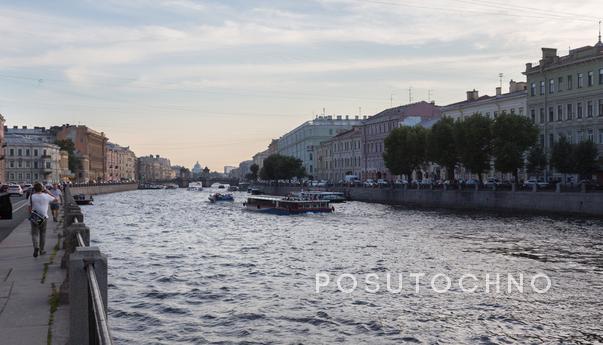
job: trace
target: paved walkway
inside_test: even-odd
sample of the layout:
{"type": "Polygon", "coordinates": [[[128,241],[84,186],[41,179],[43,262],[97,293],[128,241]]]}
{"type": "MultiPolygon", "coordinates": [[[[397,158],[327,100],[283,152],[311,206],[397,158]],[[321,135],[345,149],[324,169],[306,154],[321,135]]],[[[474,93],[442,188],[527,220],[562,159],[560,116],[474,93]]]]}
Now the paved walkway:
{"type": "Polygon", "coordinates": [[[49,322],[51,315],[49,301],[54,287],[58,290],[66,275],[66,270],[60,270],[60,259],[63,254],[62,250],[57,252],[54,248],[58,241],[59,223],[55,223],[50,219],[46,235],[46,249],[47,254],[34,258],[30,232],[30,225],[28,220],[21,222],[5,239],[0,242],[0,345],[28,345],[47,344],[49,332],[52,331],[51,343],[62,345],[67,343],[69,318],[68,306],[60,306],[54,314],[53,326],[49,327],[49,322]],[[48,268],[44,274],[46,263],[48,268]]]}

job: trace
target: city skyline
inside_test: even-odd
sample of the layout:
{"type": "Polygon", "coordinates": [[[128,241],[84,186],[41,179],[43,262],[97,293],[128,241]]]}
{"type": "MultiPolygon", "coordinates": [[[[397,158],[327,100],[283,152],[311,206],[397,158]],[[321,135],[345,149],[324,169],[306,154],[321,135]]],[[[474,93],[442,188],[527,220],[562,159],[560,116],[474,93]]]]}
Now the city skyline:
{"type": "Polygon", "coordinates": [[[45,126],[80,123],[105,133],[111,141],[130,146],[138,156],[158,154],[190,169],[197,160],[217,171],[250,158],[254,153],[265,149],[271,141],[325,110],[327,114],[372,115],[389,107],[419,100],[435,100],[439,106],[465,99],[465,90],[476,89],[482,94],[493,94],[502,72],[504,85],[511,79],[522,81],[525,63],[539,61],[542,46],[558,48],[561,53],[570,48],[593,44],[596,40],[597,2],[556,2],[550,10],[538,10],[548,2],[536,1],[527,6],[513,0],[502,5],[490,2],[458,1],[452,10],[449,1],[436,1],[426,5],[419,2],[324,0],[303,3],[266,1],[220,3],[216,1],[158,1],[113,2],[52,3],[25,2],[0,5],[0,29],[4,34],[5,55],[0,59],[0,110],[9,126],[45,126]]]}

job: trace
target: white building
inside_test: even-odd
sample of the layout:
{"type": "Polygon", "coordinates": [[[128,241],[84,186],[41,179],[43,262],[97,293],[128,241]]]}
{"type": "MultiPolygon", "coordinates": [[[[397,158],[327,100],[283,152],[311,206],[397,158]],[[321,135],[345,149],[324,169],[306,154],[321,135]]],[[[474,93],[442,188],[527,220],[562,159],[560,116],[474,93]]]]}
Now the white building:
{"type": "Polygon", "coordinates": [[[29,138],[19,135],[7,135],[5,138],[6,145],[5,150],[6,157],[4,161],[6,174],[6,182],[16,184],[39,182],[48,183],[56,183],[60,182],[61,172],[60,162],[61,158],[59,146],[42,141],[29,138]]]}
{"type": "Polygon", "coordinates": [[[509,87],[509,92],[503,94],[501,88],[497,87],[495,96],[489,96],[487,95],[479,97],[478,90],[467,91],[467,99],[463,101],[455,103],[442,107],[442,116],[450,117],[454,119],[468,117],[477,113],[493,118],[504,112],[526,116],[527,112],[527,84],[524,82],[516,82],[511,79],[509,87]]]}
{"type": "Polygon", "coordinates": [[[331,138],[339,133],[351,129],[353,126],[361,124],[361,120],[358,115],[353,118],[338,115],[340,116],[317,116],[314,120],[308,121],[282,136],[278,141],[277,148],[278,153],[282,155],[291,156],[300,159],[309,175],[315,175],[317,164],[315,161],[315,153],[322,142],[331,138]]]}

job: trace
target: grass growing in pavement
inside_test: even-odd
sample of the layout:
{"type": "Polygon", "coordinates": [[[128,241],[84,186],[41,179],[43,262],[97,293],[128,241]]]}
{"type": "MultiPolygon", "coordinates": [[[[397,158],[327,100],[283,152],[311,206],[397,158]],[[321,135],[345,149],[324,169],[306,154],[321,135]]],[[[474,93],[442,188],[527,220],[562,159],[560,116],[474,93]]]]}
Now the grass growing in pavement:
{"type": "Polygon", "coordinates": [[[48,270],[49,265],[53,264],[58,251],[60,246],[60,238],[58,238],[56,243],[49,258],[49,262],[45,263],[44,262],[43,274],[41,279],[41,283],[42,285],[45,281],[47,276],[48,270]]]}
{"type": "Polygon", "coordinates": [[[51,345],[52,343],[52,326],[54,322],[54,315],[58,307],[59,303],[59,294],[54,283],[52,283],[51,288],[52,288],[52,292],[49,298],[50,310],[50,314],[48,324],[47,341],[47,345],[51,345]]]}

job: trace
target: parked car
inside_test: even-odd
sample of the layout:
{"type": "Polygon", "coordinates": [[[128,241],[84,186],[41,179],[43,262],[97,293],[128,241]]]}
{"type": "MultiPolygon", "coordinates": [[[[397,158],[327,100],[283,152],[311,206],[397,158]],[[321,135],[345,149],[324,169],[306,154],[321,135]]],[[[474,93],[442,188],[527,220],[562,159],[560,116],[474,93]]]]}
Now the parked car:
{"type": "Polygon", "coordinates": [[[404,179],[397,179],[394,183],[394,184],[400,186],[409,184],[408,183],[408,181],[404,179]]]}
{"type": "Polygon", "coordinates": [[[524,180],[523,187],[526,188],[533,188],[534,185],[536,185],[540,188],[545,188],[549,186],[548,182],[543,181],[539,181],[535,179],[529,179],[525,181],[524,180]]]}
{"type": "Polygon", "coordinates": [[[389,182],[383,179],[378,179],[376,183],[379,187],[387,187],[389,184],[389,182]]]}
{"type": "Polygon", "coordinates": [[[376,185],[375,181],[371,179],[368,179],[363,183],[364,187],[372,187],[376,186],[376,185]]]}
{"type": "Polygon", "coordinates": [[[465,181],[465,185],[472,186],[479,185],[480,183],[480,181],[476,179],[469,179],[465,181]]]}
{"type": "Polygon", "coordinates": [[[10,195],[14,195],[23,196],[24,194],[23,189],[18,185],[9,185],[7,191],[8,194],[10,195]]]}
{"type": "Polygon", "coordinates": [[[426,178],[421,180],[418,182],[422,185],[431,185],[433,184],[433,180],[429,178],[426,178]]]}
{"type": "Polygon", "coordinates": [[[501,184],[499,179],[492,177],[488,177],[484,185],[485,187],[489,187],[490,188],[494,186],[498,186],[501,184]]]}

